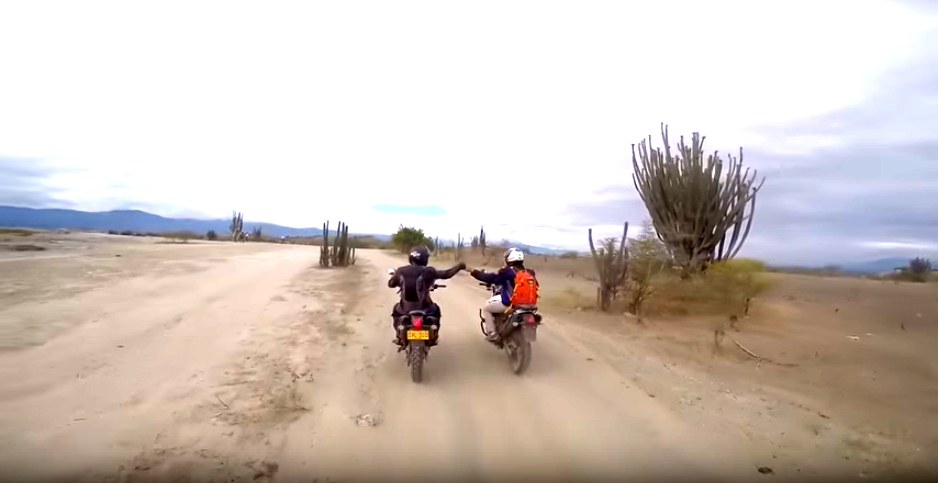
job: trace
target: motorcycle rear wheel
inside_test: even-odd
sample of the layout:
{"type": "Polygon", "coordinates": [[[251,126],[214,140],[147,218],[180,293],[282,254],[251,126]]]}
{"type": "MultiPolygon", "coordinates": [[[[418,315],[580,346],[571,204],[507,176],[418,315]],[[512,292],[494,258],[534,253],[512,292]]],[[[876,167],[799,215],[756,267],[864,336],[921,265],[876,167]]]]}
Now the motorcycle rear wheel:
{"type": "Polygon", "coordinates": [[[524,340],[523,334],[519,329],[511,334],[511,341],[506,346],[506,351],[510,360],[513,372],[517,375],[523,375],[530,365],[532,354],[532,350],[531,343],[524,340]]]}
{"type": "Polygon", "coordinates": [[[426,354],[425,355],[426,347],[422,344],[415,344],[410,346],[407,354],[408,360],[408,365],[410,366],[411,378],[414,383],[420,383],[422,380],[423,365],[426,354]]]}

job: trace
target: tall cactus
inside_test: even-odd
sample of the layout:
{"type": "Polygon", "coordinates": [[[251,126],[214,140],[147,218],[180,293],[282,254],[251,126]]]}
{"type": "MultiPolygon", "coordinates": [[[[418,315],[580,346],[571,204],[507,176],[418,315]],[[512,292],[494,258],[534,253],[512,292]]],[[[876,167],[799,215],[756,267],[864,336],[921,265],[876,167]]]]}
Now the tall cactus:
{"type": "Polygon", "coordinates": [[[459,262],[463,260],[463,248],[464,240],[461,236],[461,234],[457,234],[457,240],[454,249],[454,253],[455,261],[459,262]]]}
{"type": "Polygon", "coordinates": [[[338,223],[334,242],[331,249],[331,264],[333,267],[338,266],[339,257],[338,259],[339,245],[341,243],[342,225],[342,221],[338,222],[338,223]]]}
{"type": "Polygon", "coordinates": [[[486,234],[483,225],[480,229],[480,233],[478,237],[478,241],[482,256],[486,256],[486,250],[487,246],[486,241],[486,234]]]}
{"type": "Polygon", "coordinates": [[[229,226],[229,229],[231,233],[233,242],[237,242],[242,239],[243,227],[243,213],[241,212],[233,211],[232,220],[229,226]]]}
{"type": "Polygon", "coordinates": [[[632,144],[633,182],[649,213],[659,237],[666,245],[682,269],[685,277],[705,269],[709,263],[733,258],[738,253],[749,233],[752,225],[756,196],[765,179],[755,186],[756,170],[742,172],[743,152],[741,147],[738,159],[728,154],[729,165],[724,177],[724,163],[717,151],[705,158],[703,147],[705,138],[696,132],[692,134],[691,146],[685,145],[683,135],[678,144],[678,153],[672,154],[668,139],[667,126],[662,123],[661,129],[664,148],[651,148],[651,137],[641,141],[636,154],[636,145],[632,144]],[[732,229],[732,234],[727,241],[728,232],[732,229]]]}
{"type": "Polygon", "coordinates": [[[600,286],[597,290],[597,300],[599,307],[602,311],[608,311],[616,297],[619,289],[625,282],[628,271],[629,254],[626,245],[628,222],[624,222],[623,234],[617,250],[615,246],[616,239],[607,239],[602,241],[598,252],[594,246],[592,234],[592,229],[589,229],[588,234],[590,248],[599,279],[600,286]]]}
{"type": "Polygon", "coordinates": [[[330,267],[329,246],[329,223],[330,222],[326,221],[323,226],[323,231],[322,235],[323,239],[321,247],[320,256],[320,265],[324,267],[330,267]]]}

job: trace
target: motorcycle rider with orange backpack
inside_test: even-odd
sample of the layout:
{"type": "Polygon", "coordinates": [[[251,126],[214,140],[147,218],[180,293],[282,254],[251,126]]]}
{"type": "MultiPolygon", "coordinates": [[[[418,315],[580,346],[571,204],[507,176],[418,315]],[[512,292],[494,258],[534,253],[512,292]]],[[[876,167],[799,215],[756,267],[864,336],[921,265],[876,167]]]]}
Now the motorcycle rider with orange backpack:
{"type": "Polygon", "coordinates": [[[534,270],[524,268],[524,253],[516,248],[510,248],[503,255],[505,264],[498,272],[490,273],[480,270],[474,269],[469,272],[472,277],[482,282],[497,286],[496,294],[488,300],[482,308],[485,338],[492,342],[498,339],[494,319],[495,314],[502,314],[517,306],[524,305],[536,305],[537,301],[539,284],[536,279],[534,270]]]}

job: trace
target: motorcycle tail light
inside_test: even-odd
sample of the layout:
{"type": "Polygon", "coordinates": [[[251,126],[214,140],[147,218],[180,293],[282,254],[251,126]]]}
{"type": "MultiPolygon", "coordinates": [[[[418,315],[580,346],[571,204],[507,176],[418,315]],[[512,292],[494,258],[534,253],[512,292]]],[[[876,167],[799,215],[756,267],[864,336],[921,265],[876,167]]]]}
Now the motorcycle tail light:
{"type": "Polygon", "coordinates": [[[412,323],[413,327],[418,328],[418,329],[422,327],[423,320],[423,316],[413,316],[412,319],[412,323]]]}
{"type": "Polygon", "coordinates": [[[534,314],[527,313],[529,314],[523,314],[523,321],[527,324],[535,324],[536,320],[534,314]]]}

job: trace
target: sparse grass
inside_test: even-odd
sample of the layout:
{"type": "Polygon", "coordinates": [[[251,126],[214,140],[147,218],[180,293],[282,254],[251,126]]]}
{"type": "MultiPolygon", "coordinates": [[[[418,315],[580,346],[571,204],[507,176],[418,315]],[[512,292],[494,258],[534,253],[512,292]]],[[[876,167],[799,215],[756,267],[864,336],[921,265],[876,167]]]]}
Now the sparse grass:
{"type": "Polygon", "coordinates": [[[901,272],[890,274],[889,279],[899,282],[920,283],[928,282],[937,279],[931,272],[919,273],[912,272],[907,270],[901,272]]]}
{"type": "Polygon", "coordinates": [[[13,251],[25,252],[26,251],[45,251],[47,248],[35,245],[17,244],[19,245],[8,245],[4,247],[7,249],[13,251]]]}
{"type": "Polygon", "coordinates": [[[760,274],[764,266],[761,262],[742,259],[725,262],[713,265],[705,273],[688,280],[682,280],[674,275],[663,276],[654,282],[654,292],[645,304],[645,315],[743,315],[746,310],[747,302],[769,288],[771,282],[760,274]]]}
{"type": "Polygon", "coordinates": [[[171,239],[184,241],[204,238],[203,236],[194,232],[190,231],[177,231],[173,232],[164,232],[157,234],[158,236],[171,239]]]}
{"type": "MultiPolygon", "coordinates": [[[[761,273],[763,266],[758,260],[734,260],[711,266],[707,272],[687,280],[682,280],[677,273],[663,273],[654,277],[651,283],[651,293],[642,305],[642,316],[744,315],[746,308],[746,298],[753,299],[770,287],[771,281],[761,273]]],[[[596,310],[596,293],[586,293],[586,288],[575,289],[569,286],[555,289],[548,286],[542,289],[542,302],[543,306],[571,310],[596,310]]],[[[623,313],[628,310],[629,292],[624,292],[612,303],[611,313],[623,313]]],[[[547,267],[551,264],[556,258],[548,262],[547,267]]]]}
{"type": "Polygon", "coordinates": [[[0,228],[0,235],[24,236],[30,236],[35,234],[39,232],[23,229],[9,228],[0,228]]]}
{"type": "Polygon", "coordinates": [[[595,295],[591,296],[585,294],[581,291],[571,287],[567,287],[559,291],[545,291],[541,293],[541,298],[537,305],[548,309],[552,308],[557,309],[582,311],[585,310],[594,310],[596,307],[596,299],[595,295]]]}
{"type": "Polygon", "coordinates": [[[168,240],[162,240],[155,243],[157,244],[186,244],[190,243],[188,239],[170,239],[168,240]]]}

